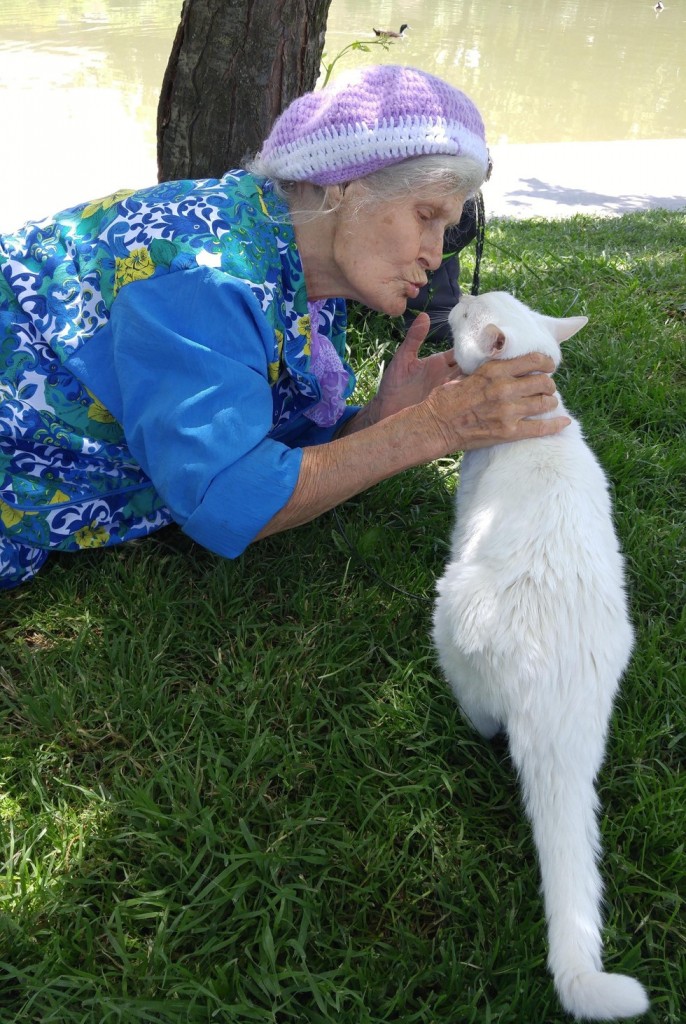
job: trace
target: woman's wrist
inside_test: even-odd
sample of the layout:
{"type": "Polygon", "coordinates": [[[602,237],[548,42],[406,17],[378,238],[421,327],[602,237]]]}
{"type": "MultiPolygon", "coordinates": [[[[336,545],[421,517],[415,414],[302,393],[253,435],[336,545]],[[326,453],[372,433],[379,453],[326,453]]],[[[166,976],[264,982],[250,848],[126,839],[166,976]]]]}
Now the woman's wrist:
{"type": "Polygon", "coordinates": [[[340,429],[335,435],[336,439],[344,437],[363,429],[365,429],[379,421],[380,418],[377,413],[377,405],[375,397],[368,404],[361,407],[355,415],[347,419],[340,429]]]}

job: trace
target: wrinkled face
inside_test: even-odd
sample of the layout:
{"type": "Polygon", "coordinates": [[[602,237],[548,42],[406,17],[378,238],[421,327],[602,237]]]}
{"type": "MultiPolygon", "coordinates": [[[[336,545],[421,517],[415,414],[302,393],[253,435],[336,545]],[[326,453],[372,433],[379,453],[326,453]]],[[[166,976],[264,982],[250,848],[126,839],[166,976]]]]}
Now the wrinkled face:
{"type": "Polygon", "coordinates": [[[333,244],[333,255],[340,280],[340,290],[336,294],[359,301],[376,310],[392,315],[401,315],[405,311],[408,299],[416,297],[420,289],[427,281],[427,272],[440,266],[443,250],[443,237],[446,227],[458,223],[462,214],[463,198],[436,195],[426,192],[400,200],[366,205],[361,209],[356,209],[358,183],[353,182],[347,188],[337,213],[333,244]]]}

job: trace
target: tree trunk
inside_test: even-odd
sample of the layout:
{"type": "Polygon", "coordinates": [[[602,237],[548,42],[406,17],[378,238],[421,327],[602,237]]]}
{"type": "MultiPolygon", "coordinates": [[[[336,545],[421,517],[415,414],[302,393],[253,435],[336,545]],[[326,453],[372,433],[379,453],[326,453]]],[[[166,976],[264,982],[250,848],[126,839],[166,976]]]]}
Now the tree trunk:
{"type": "Polygon", "coordinates": [[[315,87],[320,67],[330,0],[184,0],[180,22],[162,85],[157,124],[158,180],[163,181],[183,178],[216,177],[237,166],[258,150],[276,117],[293,98],[315,87]]]}

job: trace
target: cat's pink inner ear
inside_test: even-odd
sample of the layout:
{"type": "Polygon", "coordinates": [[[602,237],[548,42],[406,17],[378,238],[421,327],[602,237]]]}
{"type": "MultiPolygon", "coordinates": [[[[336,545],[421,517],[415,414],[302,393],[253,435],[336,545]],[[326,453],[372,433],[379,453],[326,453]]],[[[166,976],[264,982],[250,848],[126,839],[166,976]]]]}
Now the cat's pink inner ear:
{"type": "Polygon", "coordinates": [[[506,342],[506,336],[498,326],[494,324],[489,324],[484,329],[484,335],[486,339],[488,347],[488,351],[490,355],[496,355],[500,353],[504,350],[506,342]]]}

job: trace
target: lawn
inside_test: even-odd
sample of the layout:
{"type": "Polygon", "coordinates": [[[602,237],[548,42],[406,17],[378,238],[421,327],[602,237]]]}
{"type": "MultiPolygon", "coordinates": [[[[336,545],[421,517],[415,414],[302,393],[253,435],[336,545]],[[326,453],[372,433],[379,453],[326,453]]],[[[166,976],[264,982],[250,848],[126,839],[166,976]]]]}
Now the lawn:
{"type": "MultiPolygon", "coordinates": [[[[350,1022],[354,1024],[563,1024],[546,966],[545,932],[533,846],[504,740],[487,745],[461,719],[438,672],[429,637],[432,591],[444,564],[459,466],[457,458],[412,471],[377,487],[308,526],[257,545],[233,563],[214,557],[171,528],[142,543],[52,559],[33,583],[3,596],[0,758],[0,1020],[5,1024],[211,1024],[350,1022]]],[[[684,597],[686,224],[681,214],[658,211],[619,218],[489,223],[481,289],[506,289],[547,314],[588,314],[590,324],[568,344],[557,381],[611,479],[617,527],[624,547],[637,644],[614,715],[607,758],[599,780],[607,902],[606,967],[635,974],[651,993],[650,1024],[681,1024],[686,990],[686,786],[682,773],[686,738],[684,597]]],[[[349,336],[363,394],[370,391],[399,334],[380,316],[356,312],[349,336]]]]}

